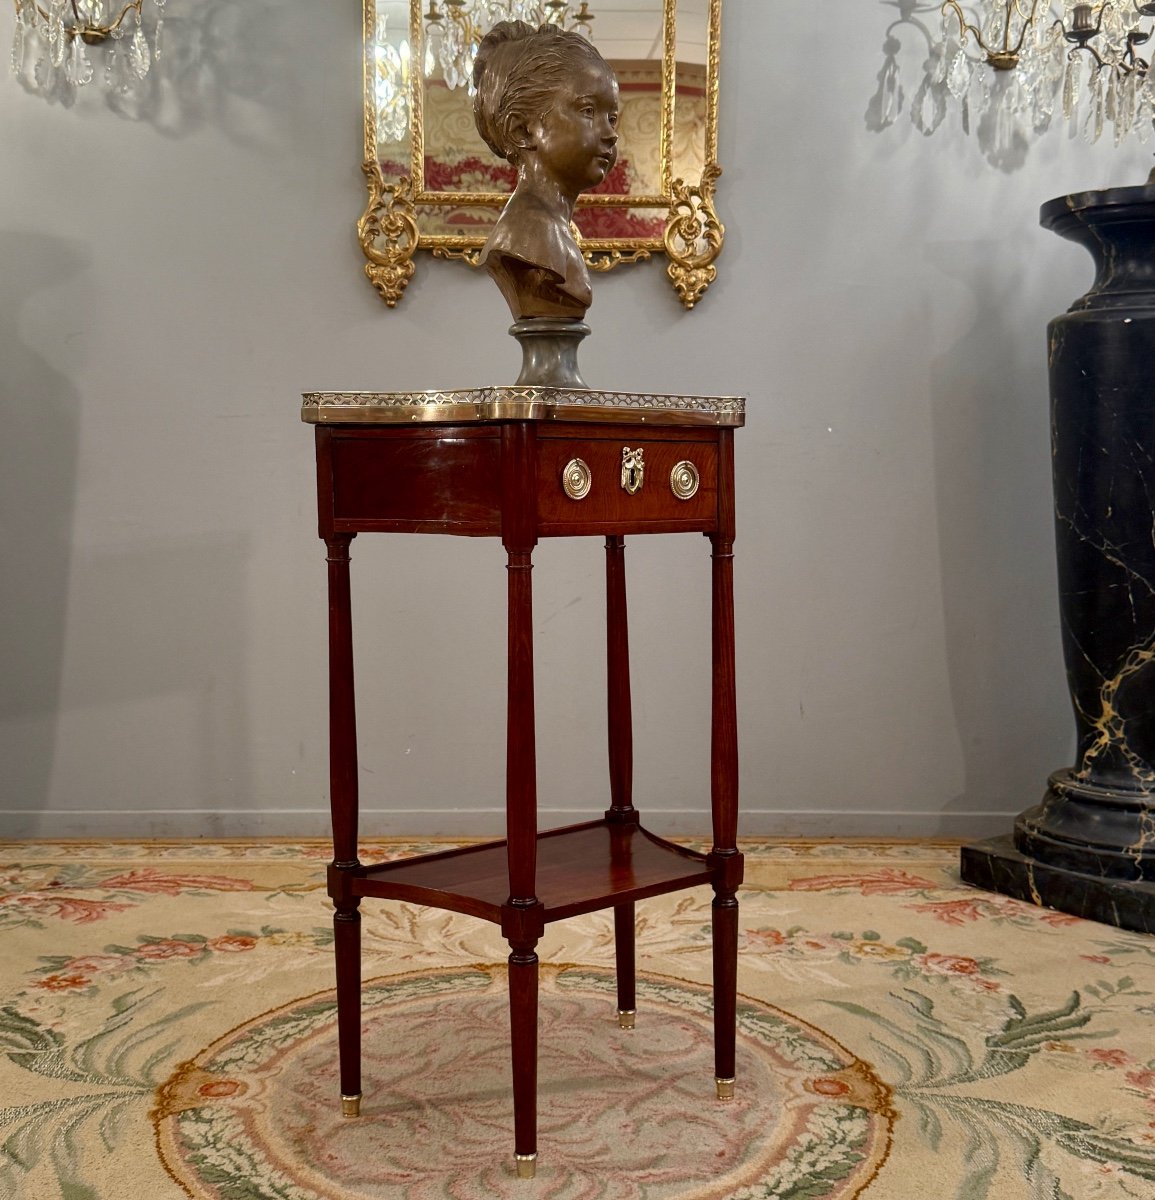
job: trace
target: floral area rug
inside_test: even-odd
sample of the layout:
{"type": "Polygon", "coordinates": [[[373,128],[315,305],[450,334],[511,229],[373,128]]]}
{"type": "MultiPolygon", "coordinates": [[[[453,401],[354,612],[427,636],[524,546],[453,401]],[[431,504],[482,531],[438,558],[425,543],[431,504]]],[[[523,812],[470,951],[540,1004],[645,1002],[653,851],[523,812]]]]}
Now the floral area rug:
{"type": "MultiPolygon", "coordinates": [[[[364,1108],[356,1121],[339,1116],[330,911],[322,881],[327,849],[319,843],[10,843],[0,847],[0,1197],[9,1200],[467,1200],[486,1197],[550,1200],[1106,1200],[1155,1199],[1155,941],[966,888],[956,878],[957,846],[938,844],[747,844],[747,882],[742,891],[737,1096],[730,1104],[714,1099],[711,1041],[709,890],[700,889],[640,903],[638,1026],[620,1031],[615,1017],[612,919],[604,912],[550,926],[541,953],[539,1175],[531,1182],[513,1176],[504,942],[489,924],[396,902],[364,901],[364,1108]]],[[[362,848],[367,862],[437,847],[396,841],[362,848]]]]}

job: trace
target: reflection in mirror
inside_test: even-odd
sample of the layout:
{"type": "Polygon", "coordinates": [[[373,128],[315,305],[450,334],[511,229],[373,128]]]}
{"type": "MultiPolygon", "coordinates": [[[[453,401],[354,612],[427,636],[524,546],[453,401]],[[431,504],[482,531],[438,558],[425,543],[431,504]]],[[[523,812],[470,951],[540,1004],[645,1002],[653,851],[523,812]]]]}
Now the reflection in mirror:
{"type": "Polygon", "coordinates": [[[616,72],[621,93],[619,160],[600,186],[580,198],[573,218],[589,265],[602,271],[664,251],[671,261],[668,273],[686,308],[693,307],[717,273],[712,263],[721,247],[722,229],[711,209],[716,157],[717,49],[721,0],[366,0],[366,168],[371,202],[359,226],[370,277],[390,307],[396,303],[413,272],[412,256],[417,247],[476,265],[477,256],[516,180],[516,170],[493,154],[478,135],[473,117],[472,65],[481,36],[500,19],[551,20],[590,39],[616,72]]]}
{"type": "MultiPolygon", "coordinates": [[[[602,0],[591,13],[589,2],[581,5],[566,24],[590,39],[612,66],[620,82],[619,161],[594,194],[659,199],[669,190],[661,170],[664,41],[662,0],[602,0]]],[[[426,41],[423,94],[424,158],[422,169],[424,191],[507,196],[515,184],[516,170],[494,156],[478,135],[473,118],[472,60],[459,23],[435,6],[423,16],[426,41]],[[427,17],[430,11],[440,14],[432,23],[427,17]]],[[[574,221],[584,238],[661,238],[666,223],[662,215],[651,211],[593,206],[582,200],[574,221]]],[[[431,208],[421,228],[430,235],[487,235],[500,208],[448,203],[431,208]]],[[[685,113],[690,122],[704,110],[704,64],[698,78],[698,114],[685,113]]],[[[704,63],[705,24],[697,32],[697,57],[704,63]]],[[[531,23],[542,18],[541,5],[526,4],[531,23]]],[[[397,174],[404,161],[384,161],[383,171],[397,174]]],[[[508,15],[503,3],[492,6],[494,18],[508,15]]],[[[695,170],[690,179],[701,175],[701,153],[695,170]]],[[[689,0],[702,8],[709,0],[689,0]]]]}
{"type": "Polygon", "coordinates": [[[674,136],[671,152],[672,176],[687,181],[700,180],[706,162],[715,156],[707,145],[707,68],[709,48],[709,0],[680,0],[676,32],[675,77],[676,86],[674,136]]]}
{"type": "Polygon", "coordinates": [[[676,38],[674,134],[668,159],[673,178],[667,182],[675,201],[665,233],[665,247],[673,262],[668,271],[685,305],[692,306],[717,275],[713,263],[721,249],[724,230],[712,209],[712,190],[718,175],[716,137],[717,32],[711,0],[679,0],[676,38]]]}
{"type": "Polygon", "coordinates": [[[389,164],[391,172],[400,167],[399,173],[406,174],[411,154],[411,115],[410,111],[411,77],[411,48],[408,33],[408,0],[377,0],[372,51],[373,63],[373,83],[376,106],[376,136],[381,162],[389,164]]]}

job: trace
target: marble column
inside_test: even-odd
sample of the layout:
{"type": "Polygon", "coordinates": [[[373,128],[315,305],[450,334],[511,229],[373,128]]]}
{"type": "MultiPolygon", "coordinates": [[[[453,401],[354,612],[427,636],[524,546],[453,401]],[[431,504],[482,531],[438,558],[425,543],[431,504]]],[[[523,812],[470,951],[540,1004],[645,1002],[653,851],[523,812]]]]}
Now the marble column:
{"type": "Polygon", "coordinates": [[[1155,366],[1155,185],[1075,194],[1048,202],[1040,212],[1043,226],[1089,249],[1098,270],[1090,291],[1049,325],[1049,348],[1055,527],[1064,655],[1077,732],[1077,763],[1052,775],[1040,804],[1018,815],[1011,835],[962,849],[961,870],[968,883],[1128,929],[1155,932],[1155,382],[1146,376],[1155,366]]]}

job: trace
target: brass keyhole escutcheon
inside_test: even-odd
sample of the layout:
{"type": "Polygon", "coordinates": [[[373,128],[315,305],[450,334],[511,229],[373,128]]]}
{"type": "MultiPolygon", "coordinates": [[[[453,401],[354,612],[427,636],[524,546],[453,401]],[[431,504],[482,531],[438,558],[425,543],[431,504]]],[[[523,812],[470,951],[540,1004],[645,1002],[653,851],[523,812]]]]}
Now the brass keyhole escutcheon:
{"type": "Polygon", "coordinates": [[[574,500],[582,500],[589,494],[592,484],[592,473],[587,463],[580,458],[573,458],[564,466],[562,473],[562,486],[567,496],[574,500]]]}
{"type": "Polygon", "coordinates": [[[632,450],[628,447],[622,447],[621,485],[628,495],[635,495],[640,491],[644,482],[644,447],[639,447],[632,450]]]}
{"type": "Polygon", "coordinates": [[[682,460],[674,465],[671,471],[670,484],[673,495],[680,500],[689,500],[696,494],[700,481],[699,471],[693,463],[687,460],[682,460]]]}

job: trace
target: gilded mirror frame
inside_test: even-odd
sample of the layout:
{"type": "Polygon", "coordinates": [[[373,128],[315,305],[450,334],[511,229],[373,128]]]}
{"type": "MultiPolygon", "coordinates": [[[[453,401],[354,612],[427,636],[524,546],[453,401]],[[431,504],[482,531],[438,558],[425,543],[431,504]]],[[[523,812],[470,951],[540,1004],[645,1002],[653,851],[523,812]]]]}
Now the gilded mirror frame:
{"type": "MultiPolygon", "coordinates": [[[[677,27],[679,0],[661,0],[661,91],[657,157],[660,187],[650,194],[585,194],[579,198],[578,211],[592,207],[625,210],[649,210],[665,219],[661,236],[577,237],[590,270],[604,272],[660,254],[668,258],[666,273],[684,308],[692,309],[718,275],[715,262],[722,248],[725,233],[714,207],[715,186],[721,171],[717,161],[717,125],[721,0],[708,0],[704,87],[703,163],[699,179],[674,176],[672,147],[676,105],[677,27]]],[[[430,251],[435,258],[456,260],[476,269],[485,235],[430,233],[422,216],[441,206],[488,209],[496,216],[508,196],[500,191],[437,191],[426,188],[425,79],[423,70],[408,70],[404,91],[410,147],[408,173],[384,171],[379,151],[377,0],[363,0],[363,46],[364,174],[368,188],[368,204],[356,227],[366,259],[365,274],[388,308],[396,307],[415,272],[417,251],[430,251]]],[[[422,0],[409,0],[408,48],[410,62],[425,62],[425,30],[422,0]]]]}

